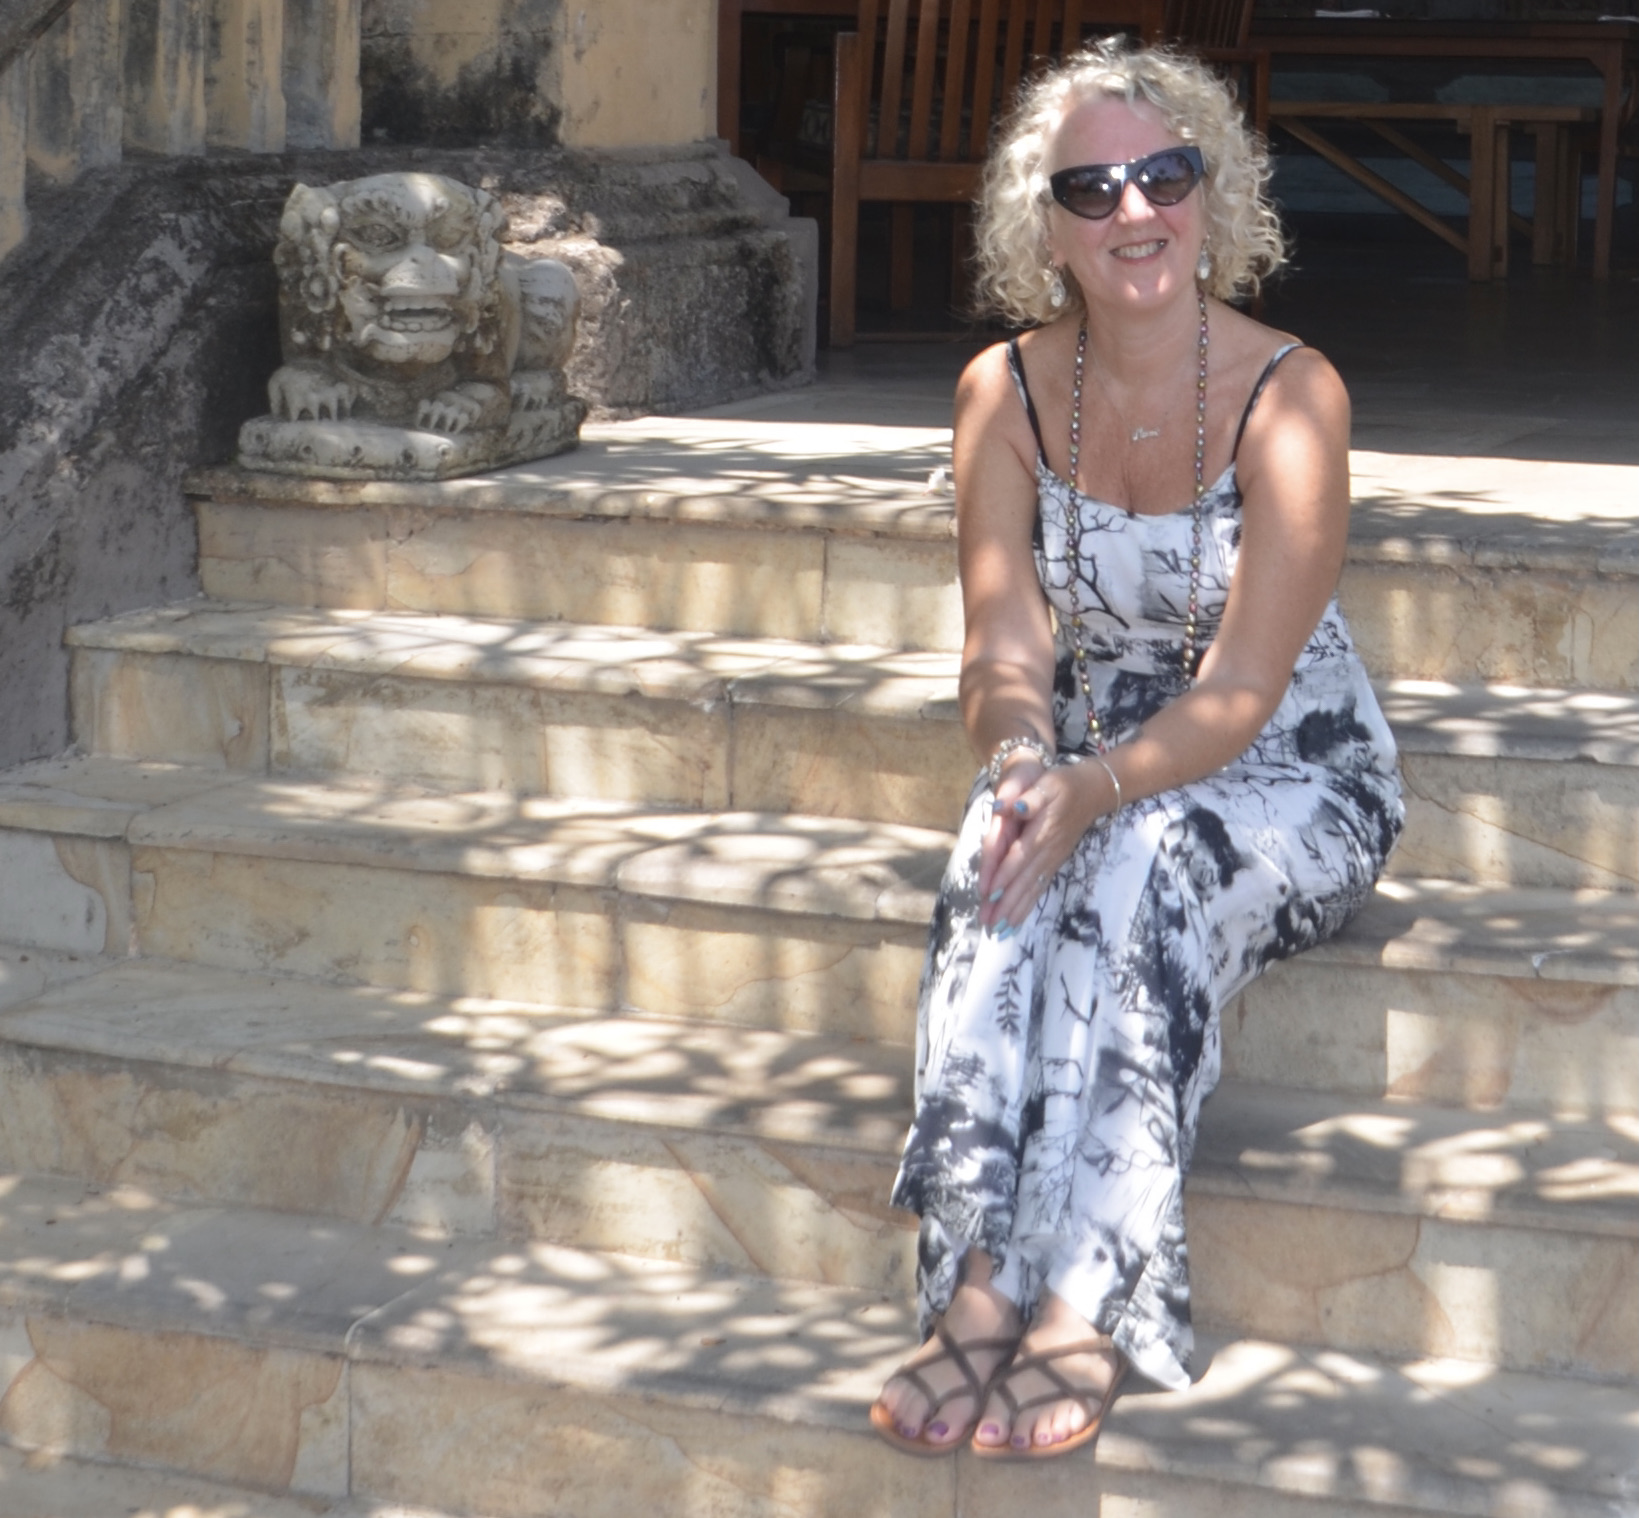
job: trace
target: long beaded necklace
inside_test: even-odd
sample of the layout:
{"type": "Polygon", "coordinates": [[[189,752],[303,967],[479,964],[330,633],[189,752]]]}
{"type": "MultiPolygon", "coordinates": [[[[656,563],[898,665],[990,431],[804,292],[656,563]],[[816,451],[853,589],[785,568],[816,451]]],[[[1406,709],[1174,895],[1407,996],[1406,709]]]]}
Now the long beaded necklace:
{"type": "MultiPolygon", "coordinates": [[[[1197,400],[1196,404],[1195,489],[1191,508],[1192,524],[1189,591],[1181,658],[1186,680],[1193,682],[1198,661],[1197,640],[1202,554],[1202,501],[1206,491],[1204,474],[1209,340],[1208,316],[1205,293],[1197,289],[1199,316],[1197,400]]],[[[1082,400],[1088,327],[1083,319],[1078,336],[1072,388],[1069,451],[1069,478],[1073,511],[1072,558],[1078,554],[1082,533],[1080,494],[1078,486],[1082,400]]],[[[1072,562],[1068,579],[1076,665],[1086,709],[1087,735],[1097,753],[1109,751],[1094,704],[1077,579],[1072,562]]]]}

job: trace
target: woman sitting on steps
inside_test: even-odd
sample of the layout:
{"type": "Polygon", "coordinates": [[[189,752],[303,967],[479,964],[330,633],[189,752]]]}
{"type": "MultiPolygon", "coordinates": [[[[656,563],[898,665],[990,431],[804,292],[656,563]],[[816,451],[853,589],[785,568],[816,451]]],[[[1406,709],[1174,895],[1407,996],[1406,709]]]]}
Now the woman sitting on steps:
{"type": "Polygon", "coordinates": [[[1222,303],[1250,291],[1283,260],[1281,233],[1266,196],[1267,160],[1226,88],[1200,63],[1115,41],[1078,55],[1031,84],[991,154],[978,218],[982,295],[1024,335],[980,354],[963,374],[956,398],[955,469],[966,635],[960,692],[967,732],[983,763],[936,908],[919,1004],[916,1111],[892,1200],[920,1215],[919,1293],[926,1342],[885,1385],[870,1415],[882,1437],[913,1454],[1043,1458],[1090,1443],[1128,1367],[1168,1388],[1188,1385],[1192,1343],[1182,1190],[1202,1102],[1219,1077],[1219,1010],[1268,964],[1334,935],[1367,900],[1403,822],[1394,746],[1333,597],[1347,537],[1349,402],[1325,358],[1222,303]]]}

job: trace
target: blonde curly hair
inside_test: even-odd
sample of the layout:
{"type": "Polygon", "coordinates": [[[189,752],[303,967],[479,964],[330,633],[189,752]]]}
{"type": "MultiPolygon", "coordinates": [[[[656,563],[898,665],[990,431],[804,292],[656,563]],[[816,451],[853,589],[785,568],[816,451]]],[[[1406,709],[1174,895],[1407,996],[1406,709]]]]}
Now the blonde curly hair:
{"type": "Polygon", "coordinates": [[[1067,302],[1055,308],[1049,299],[1055,276],[1048,239],[1050,196],[1046,159],[1051,138],[1073,106],[1103,96],[1150,102],[1181,141],[1199,146],[1208,170],[1199,190],[1204,195],[1211,272],[1203,287],[1220,300],[1249,295],[1286,260],[1285,238],[1267,192],[1270,170],[1266,146],[1246,125],[1242,111],[1227,86],[1200,61],[1167,48],[1136,47],[1120,36],[1099,41],[1028,82],[1000,130],[983,172],[975,233],[978,300],[981,308],[1019,326],[1040,325],[1080,309],[1084,301],[1071,273],[1063,271],[1067,302]]]}

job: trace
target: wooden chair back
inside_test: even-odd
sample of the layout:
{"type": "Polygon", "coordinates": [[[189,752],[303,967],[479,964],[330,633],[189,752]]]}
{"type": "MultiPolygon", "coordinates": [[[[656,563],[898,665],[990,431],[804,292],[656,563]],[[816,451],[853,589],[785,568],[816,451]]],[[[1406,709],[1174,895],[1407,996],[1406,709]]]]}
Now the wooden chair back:
{"type": "Polygon", "coordinates": [[[852,345],[855,323],[858,208],[861,201],[887,201],[906,209],[915,202],[967,203],[973,200],[995,120],[1008,108],[1021,81],[1043,62],[1073,50],[1089,32],[1131,26],[1150,42],[1162,35],[1166,0],[860,0],[858,31],[838,35],[835,68],[830,337],[833,347],[852,345]]]}
{"type": "Polygon", "coordinates": [[[1247,46],[1253,20],[1254,0],[1166,0],[1165,33],[1168,40],[1179,43],[1192,50],[1241,49],[1247,46]]]}

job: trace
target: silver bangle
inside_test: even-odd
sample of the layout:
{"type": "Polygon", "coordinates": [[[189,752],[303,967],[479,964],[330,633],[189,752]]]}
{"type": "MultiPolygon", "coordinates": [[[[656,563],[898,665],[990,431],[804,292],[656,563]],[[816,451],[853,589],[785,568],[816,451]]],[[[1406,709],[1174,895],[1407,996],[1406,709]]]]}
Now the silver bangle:
{"type": "Polygon", "coordinates": [[[1110,765],[1102,755],[1095,753],[1087,756],[1102,767],[1110,779],[1115,792],[1115,806],[1112,811],[1118,811],[1123,807],[1122,789],[1118,778],[1110,765]]]}
{"type": "Polygon", "coordinates": [[[1000,782],[1002,766],[1007,758],[1021,749],[1027,750],[1038,756],[1044,767],[1051,768],[1055,762],[1055,755],[1041,740],[1032,735],[1018,735],[1003,740],[994,752],[987,768],[990,785],[994,788],[1000,782]]]}

